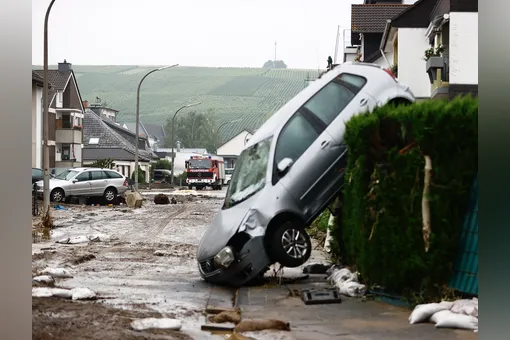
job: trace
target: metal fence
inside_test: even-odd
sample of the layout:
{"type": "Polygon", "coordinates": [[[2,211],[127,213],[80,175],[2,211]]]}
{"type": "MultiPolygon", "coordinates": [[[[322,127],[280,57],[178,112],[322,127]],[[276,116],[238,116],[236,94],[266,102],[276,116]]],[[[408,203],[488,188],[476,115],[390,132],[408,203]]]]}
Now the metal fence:
{"type": "Polygon", "coordinates": [[[38,216],[38,206],[37,191],[37,187],[36,183],[33,183],[32,188],[32,216],[38,216]]]}
{"type": "Polygon", "coordinates": [[[474,295],[478,295],[478,183],[476,176],[473,186],[469,204],[460,239],[460,245],[458,257],[454,267],[454,273],[449,286],[461,292],[474,295]]]}

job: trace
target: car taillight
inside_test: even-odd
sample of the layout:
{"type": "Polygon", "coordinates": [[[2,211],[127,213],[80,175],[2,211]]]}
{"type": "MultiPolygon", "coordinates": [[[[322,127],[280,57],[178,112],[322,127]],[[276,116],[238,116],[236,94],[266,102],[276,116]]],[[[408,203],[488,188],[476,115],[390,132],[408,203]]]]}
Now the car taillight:
{"type": "Polygon", "coordinates": [[[391,70],[387,68],[383,69],[395,80],[397,80],[396,76],[395,76],[391,70]]]}
{"type": "Polygon", "coordinates": [[[128,186],[128,182],[126,178],[123,184],[123,186],[127,187],[128,186]]]}

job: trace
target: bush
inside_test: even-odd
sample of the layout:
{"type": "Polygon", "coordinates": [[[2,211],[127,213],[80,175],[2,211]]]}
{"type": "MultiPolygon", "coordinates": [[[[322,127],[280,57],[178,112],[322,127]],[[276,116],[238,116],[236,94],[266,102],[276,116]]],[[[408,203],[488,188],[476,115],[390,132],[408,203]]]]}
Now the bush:
{"type": "MultiPolygon", "coordinates": [[[[139,166],[138,168],[138,183],[146,183],[145,178],[145,173],[139,166]]],[[[135,180],[136,171],[133,171],[131,177],[132,180],[135,180]]]]}
{"type": "Polygon", "coordinates": [[[473,181],[477,172],[478,134],[477,118],[478,112],[478,100],[470,97],[463,97],[449,101],[428,101],[407,106],[394,107],[389,105],[378,108],[372,113],[354,117],[346,125],[345,141],[348,147],[349,156],[343,192],[341,224],[337,224],[333,229],[333,252],[346,264],[355,265],[368,284],[379,284],[392,293],[418,292],[425,294],[437,292],[437,287],[446,283],[451,277],[453,263],[457,254],[459,237],[473,181]],[[422,211],[421,207],[424,175],[424,155],[430,156],[432,163],[432,176],[429,195],[431,220],[430,250],[426,253],[422,233],[422,211]]]}

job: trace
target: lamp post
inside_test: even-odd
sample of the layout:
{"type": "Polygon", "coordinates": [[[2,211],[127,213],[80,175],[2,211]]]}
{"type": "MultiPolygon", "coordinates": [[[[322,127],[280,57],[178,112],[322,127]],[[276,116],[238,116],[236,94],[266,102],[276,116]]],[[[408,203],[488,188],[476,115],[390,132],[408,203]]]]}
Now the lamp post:
{"type": "Polygon", "coordinates": [[[188,104],[181,107],[175,112],[172,121],[171,138],[172,152],[171,175],[171,184],[173,187],[174,181],[174,160],[175,162],[174,145],[175,141],[174,140],[175,136],[174,132],[175,124],[175,119],[178,113],[183,109],[187,108],[201,104],[201,102],[195,102],[197,103],[188,104]]]}
{"type": "Polygon", "coordinates": [[[135,159],[135,190],[138,191],[138,172],[139,164],[138,166],[139,160],[139,127],[140,123],[139,110],[140,90],[142,83],[146,77],[155,72],[174,67],[179,65],[177,64],[174,65],[161,67],[153,70],[149,72],[141,79],[137,89],[136,115],[136,130],[135,159]]]}
{"type": "Polygon", "coordinates": [[[49,15],[55,0],[52,0],[49,5],[46,12],[44,26],[44,49],[43,84],[43,141],[44,139],[43,152],[43,208],[44,214],[49,214],[50,197],[49,186],[49,147],[48,143],[49,135],[49,120],[48,113],[49,115],[48,90],[48,25],[49,15]]]}
{"type": "Polygon", "coordinates": [[[219,132],[222,127],[229,124],[241,121],[241,119],[237,119],[233,121],[229,121],[222,124],[217,128],[216,133],[216,153],[218,152],[219,136],[219,132]]]}

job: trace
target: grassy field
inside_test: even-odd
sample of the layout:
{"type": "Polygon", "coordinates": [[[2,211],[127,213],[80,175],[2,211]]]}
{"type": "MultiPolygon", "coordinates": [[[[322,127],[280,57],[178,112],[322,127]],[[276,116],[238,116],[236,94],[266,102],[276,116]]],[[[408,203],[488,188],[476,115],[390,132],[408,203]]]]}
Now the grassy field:
{"type": "MultiPolygon", "coordinates": [[[[219,124],[241,118],[240,122],[226,125],[221,129],[222,141],[226,141],[244,129],[257,129],[263,122],[265,117],[269,116],[302,90],[305,86],[307,78],[317,78],[318,70],[238,68],[176,67],[151,74],[142,85],[140,104],[141,119],[145,122],[165,124],[167,118],[173,114],[181,105],[201,100],[201,105],[192,109],[213,115],[216,123],[219,124]]],[[[140,79],[153,67],[139,66],[87,66],[73,65],[83,100],[94,102],[97,96],[107,102],[109,106],[120,111],[118,121],[131,122],[135,119],[136,90],[140,79]]],[[[50,66],[51,70],[57,66],[50,66]]]]}

